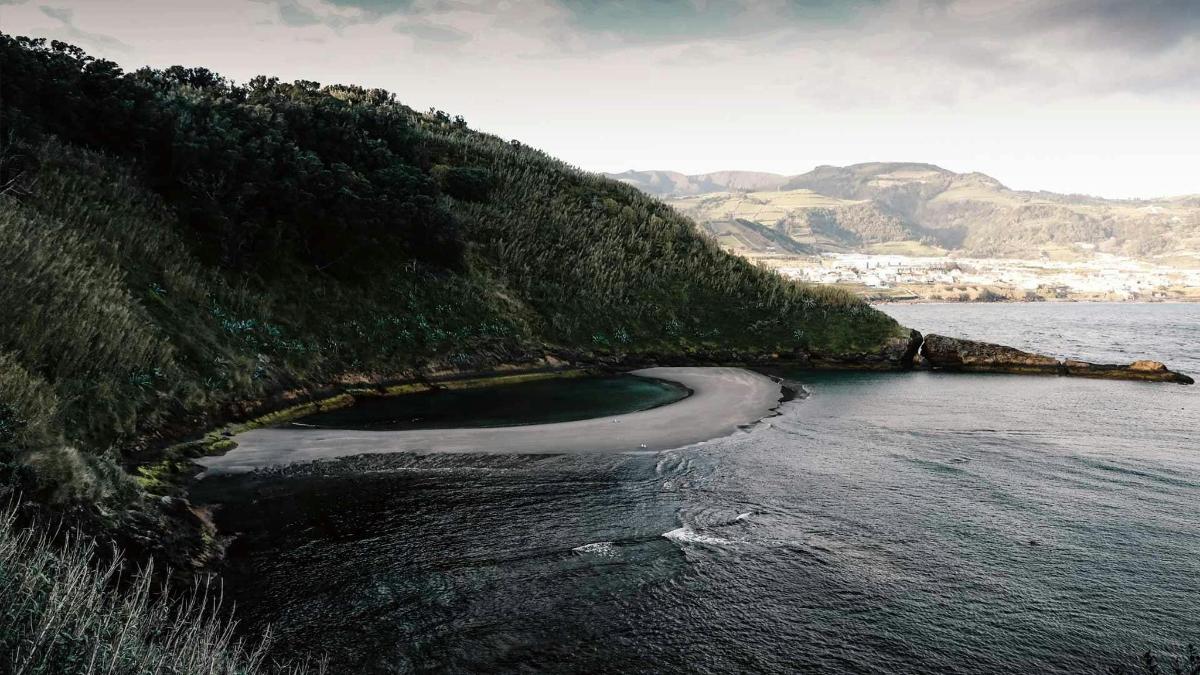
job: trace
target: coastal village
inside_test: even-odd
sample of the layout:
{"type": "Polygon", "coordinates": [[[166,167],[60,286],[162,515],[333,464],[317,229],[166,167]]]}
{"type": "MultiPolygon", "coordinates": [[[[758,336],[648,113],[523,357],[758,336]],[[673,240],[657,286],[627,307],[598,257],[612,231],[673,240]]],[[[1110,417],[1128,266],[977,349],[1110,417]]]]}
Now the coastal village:
{"type": "Polygon", "coordinates": [[[1088,259],[1079,261],[998,259],[841,253],[825,253],[818,256],[756,256],[757,263],[772,268],[790,278],[805,282],[845,286],[874,301],[1031,301],[1054,300],[1152,301],[1200,301],[1200,258],[1189,268],[1098,253],[1088,259]]]}

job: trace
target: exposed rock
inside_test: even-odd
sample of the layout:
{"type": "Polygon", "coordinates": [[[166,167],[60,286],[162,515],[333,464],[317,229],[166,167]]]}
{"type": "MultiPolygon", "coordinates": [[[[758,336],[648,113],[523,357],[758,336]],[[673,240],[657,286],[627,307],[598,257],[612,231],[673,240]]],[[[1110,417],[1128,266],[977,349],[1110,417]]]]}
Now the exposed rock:
{"type": "Polygon", "coordinates": [[[921,363],[931,368],[972,372],[1015,373],[1024,374],[1054,374],[1097,378],[1170,382],[1185,384],[1195,383],[1191,377],[1170,370],[1161,362],[1141,360],[1128,365],[1096,364],[1072,359],[1062,360],[990,343],[953,338],[934,334],[926,337],[921,348],[921,363]]]}
{"type": "Polygon", "coordinates": [[[930,367],[937,369],[947,369],[978,372],[1042,373],[1057,374],[1060,369],[1060,362],[1054,358],[1031,353],[1005,346],[932,334],[926,337],[921,349],[921,354],[930,367]]]}
{"type": "Polygon", "coordinates": [[[911,368],[923,342],[923,337],[921,333],[915,330],[911,330],[908,338],[894,338],[888,341],[885,346],[885,357],[890,362],[902,368],[911,368]]]}
{"type": "Polygon", "coordinates": [[[916,370],[929,370],[930,366],[928,362],[920,352],[914,355],[912,368],[916,370]]]}
{"type": "Polygon", "coordinates": [[[1098,378],[1174,382],[1184,384],[1192,384],[1194,380],[1186,375],[1169,370],[1166,365],[1160,362],[1144,360],[1137,361],[1127,366],[1104,364],[1095,364],[1074,360],[1065,360],[1063,364],[1067,375],[1098,378]]]}

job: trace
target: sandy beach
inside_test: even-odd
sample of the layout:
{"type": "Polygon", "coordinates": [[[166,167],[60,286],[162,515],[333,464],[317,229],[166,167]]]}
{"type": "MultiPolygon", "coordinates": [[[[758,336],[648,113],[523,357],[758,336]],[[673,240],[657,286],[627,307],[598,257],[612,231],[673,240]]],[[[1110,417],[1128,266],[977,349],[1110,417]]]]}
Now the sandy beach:
{"type": "Polygon", "coordinates": [[[260,468],[370,453],[430,452],[546,453],[656,451],[679,447],[727,435],[768,415],[781,399],[780,385],[764,375],[738,368],[663,367],[638,370],[631,374],[676,382],[692,390],[692,395],[676,403],[629,414],[553,424],[490,428],[375,431],[286,428],[257,429],[237,436],[238,447],[224,455],[197,459],[207,475],[245,472],[260,468]]]}

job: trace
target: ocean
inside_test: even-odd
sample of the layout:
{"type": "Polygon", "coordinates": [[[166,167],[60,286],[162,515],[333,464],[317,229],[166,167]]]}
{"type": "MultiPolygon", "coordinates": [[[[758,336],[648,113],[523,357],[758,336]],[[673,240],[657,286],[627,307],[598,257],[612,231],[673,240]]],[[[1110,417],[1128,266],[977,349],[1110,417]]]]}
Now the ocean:
{"type": "MultiPolygon", "coordinates": [[[[278,656],[328,655],[332,672],[1094,672],[1151,648],[1168,654],[1200,634],[1200,389],[1176,385],[1027,376],[908,373],[793,373],[811,395],[781,404],[776,414],[727,437],[664,452],[541,454],[377,455],[203,480],[193,496],[217,504],[220,529],[232,534],[224,590],[248,632],[272,625],[278,656]]],[[[1200,305],[1077,304],[901,305],[881,307],[914,328],[1098,361],[1162,360],[1181,372],[1200,375],[1200,305]]],[[[573,399],[567,379],[560,397],[573,399]]]]}

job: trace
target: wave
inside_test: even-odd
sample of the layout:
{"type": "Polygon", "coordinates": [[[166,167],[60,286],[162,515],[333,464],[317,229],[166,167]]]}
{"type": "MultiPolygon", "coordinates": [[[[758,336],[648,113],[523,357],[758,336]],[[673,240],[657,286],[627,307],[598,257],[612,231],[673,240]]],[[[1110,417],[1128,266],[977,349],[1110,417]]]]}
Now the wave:
{"type": "Polygon", "coordinates": [[[710,545],[721,545],[730,543],[728,540],[714,536],[700,533],[686,527],[682,527],[666,532],[662,536],[677,543],[696,543],[710,545]]]}
{"type": "Polygon", "coordinates": [[[616,557],[617,553],[613,542],[606,541],[587,544],[572,548],[572,551],[581,554],[585,554],[596,555],[602,557],[616,557]]]}

